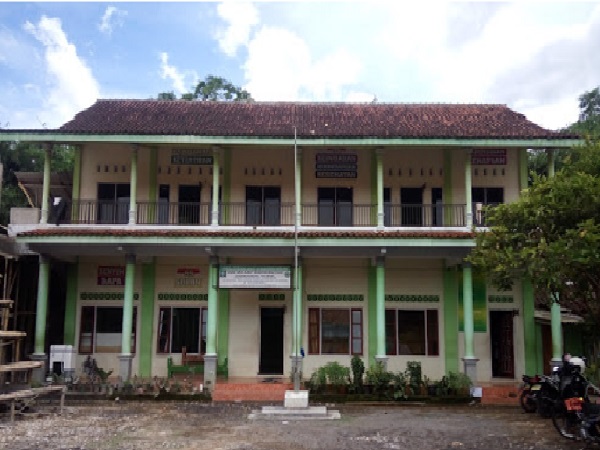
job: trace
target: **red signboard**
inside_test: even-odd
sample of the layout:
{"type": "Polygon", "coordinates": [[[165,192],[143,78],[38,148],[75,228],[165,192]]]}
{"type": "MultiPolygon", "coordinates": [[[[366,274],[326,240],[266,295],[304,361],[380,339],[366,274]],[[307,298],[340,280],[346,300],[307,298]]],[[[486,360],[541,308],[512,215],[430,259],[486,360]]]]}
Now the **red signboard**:
{"type": "Polygon", "coordinates": [[[97,283],[98,285],[107,286],[124,286],[125,282],[125,266],[98,266],[97,283]]]}

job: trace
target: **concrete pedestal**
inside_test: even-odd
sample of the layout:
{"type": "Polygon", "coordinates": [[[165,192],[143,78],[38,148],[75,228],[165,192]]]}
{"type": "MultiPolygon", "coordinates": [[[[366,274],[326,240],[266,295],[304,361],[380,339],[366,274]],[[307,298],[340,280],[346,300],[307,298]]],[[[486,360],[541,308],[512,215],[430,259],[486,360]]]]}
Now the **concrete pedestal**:
{"type": "Polygon", "coordinates": [[[119,364],[119,370],[120,382],[123,383],[127,381],[131,378],[132,368],[132,363],[133,355],[129,354],[118,354],[119,364]]]}
{"type": "Polygon", "coordinates": [[[464,369],[464,373],[472,380],[473,385],[477,385],[477,362],[480,360],[476,358],[463,358],[464,369]]]}
{"type": "Polygon", "coordinates": [[[218,359],[217,354],[205,354],[204,359],[204,386],[206,390],[212,391],[216,383],[217,373],[217,367],[218,359]]]}
{"type": "Polygon", "coordinates": [[[387,369],[389,357],[384,355],[376,355],[375,357],[375,361],[381,364],[384,371],[387,371],[387,369]]]}
{"type": "Polygon", "coordinates": [[[47,369],[47,355],[43,353],[35,354],[28,355],[31,361],[41,362],[42,366],[38,368],[34,368],[32,371],[32,383],[36,383],[40,385],[44,383],[45,381],[47,369]]]}
{"type": "Polygon", "coordinates": [[[309,398],[307,390],[288,390],[285,392],[284,405],[285,408],[308,408],[308,398],[309,398]]]}

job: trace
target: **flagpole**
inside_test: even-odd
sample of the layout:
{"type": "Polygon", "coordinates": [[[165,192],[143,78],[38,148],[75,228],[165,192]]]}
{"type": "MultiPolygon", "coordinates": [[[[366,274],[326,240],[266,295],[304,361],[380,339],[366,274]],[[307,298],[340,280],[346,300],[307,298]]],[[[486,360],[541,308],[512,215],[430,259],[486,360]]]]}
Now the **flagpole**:
{"type": "Polygon", "coordinates": [[[297,190],[298,186],[297,149],[297,129],[294,125],[294,189],[295,197],[294,204],[295,208],[294,227],[294,287],[293,310],[293,327],[294,339],[293,337],[294,347],[294,390],[299,392],[300,386],[299,359],[300,355],[299,330],[300,330],[299,315],[299,302],[298,281],[298,223],[299,219],[298,214],[298,194],[297,190]]]}

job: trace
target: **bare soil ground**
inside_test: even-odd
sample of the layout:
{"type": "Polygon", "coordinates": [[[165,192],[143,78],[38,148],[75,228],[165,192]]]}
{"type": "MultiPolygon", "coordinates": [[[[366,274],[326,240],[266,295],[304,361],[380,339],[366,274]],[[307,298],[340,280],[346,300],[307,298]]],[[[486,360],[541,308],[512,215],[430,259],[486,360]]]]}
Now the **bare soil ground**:
{"type": "Polygon", "coordinates": [[[568,441],[558,435],[551,421],[513,407],[469,406],[389,406],[337,405],[332,408],[340,410],[343,419],[322,421],[248,420],[248,415],[257,405],[181,402],[126,402],[118,404],[104,402],[91,405],[66,406],[63,416],[54,413],[55,406],[38,408],[38,414],[21,418],[11,424],[6,418],[0,420],[0,449],[21,450],[55,449],[66,450],[146,450],[163,449],[212,450],[225,449],[229,450],[372,449],[461,449],[496,450],[513,449],[544,450],[581,448],[582,445],[568,441]]]}

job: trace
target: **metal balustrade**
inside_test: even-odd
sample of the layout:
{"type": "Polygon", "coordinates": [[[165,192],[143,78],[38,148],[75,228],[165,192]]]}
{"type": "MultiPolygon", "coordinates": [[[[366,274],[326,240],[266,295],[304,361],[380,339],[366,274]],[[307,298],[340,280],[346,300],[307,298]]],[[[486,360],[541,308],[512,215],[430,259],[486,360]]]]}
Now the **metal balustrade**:
{"type": "MultiPolygon", "coordinates": [[[[384,204],[384,227],[466,227],[466,206],[462,204],[455,205],[437,204],[394,205],[388,203],[384,204]]],[[[220,204],[218,222],[220,226],[293,226],[295,219],[295,204],[274,202],[229,202],[220,204]]],[[[320,227],[377,227],[377,205],[359,205],[348,203],[328,203],[302,204],[302,225],[320,227]]],[[[136,223],[142,225],[204,226],[211,225],[212,205],[186,202],[137,202],[136,223]]],[[[129,215],[129,203],[124,201],[79,200],[72,203],[63,203],[58,209],[50,211],[49,223],[96,224],[127,224],[129,215]]],[[[485,207],[473,204],[473,223],[478,226],[485,226],[485,207]]]]}

